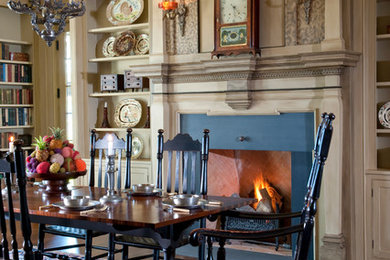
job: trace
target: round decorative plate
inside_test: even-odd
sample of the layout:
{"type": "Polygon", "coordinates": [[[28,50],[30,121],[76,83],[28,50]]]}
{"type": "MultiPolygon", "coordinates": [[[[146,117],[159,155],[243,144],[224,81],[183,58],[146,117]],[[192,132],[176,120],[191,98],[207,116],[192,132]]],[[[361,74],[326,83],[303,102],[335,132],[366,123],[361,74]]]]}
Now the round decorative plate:
{"type": "Polygon", "coordinates": [[[105,57],[113,57],[117,54],[114,51],[114,43],[116,39],[115,37],[111,36],[104,41],[102,49],[102,52],[105,57]]]}
{"type": "Polygon", "coordinates": [[[149,51],[150,46],[149,39],[149,35],[145,34],[140,34],[139,36],[138,34],[136,45],[134,51],[136,55],[143,55],[148,53],[149,51]]]}
{"type": "Polygon", "coordinates": [[[139,18],[143,11],[144,7],[144,0],[111,0],[107,7],[106,12],[107,19],[114,25],[126,25],[132,23],[139,18]]]}
{"type": "Polygon", "coordinates": [[[115,113],[115,123],[116,123],[118,127],[132,127],[136,126],[139,122],[141,118],[142,114],[142,107],[140,103],[136,100],[134,99],[124,99],[116,106],[115,113]]]}
{"type": "Polygon", "coordinates": [[[119,37],[118,36],[115,40],[113,47],[115,53],[120,56],[125,56],[129,54],[133,50],[135,43],[135,36],[133,32],[130,31],[122,33],[119,37]]]}
{"type": "Polygon", "coordinates": [[[141,154],[143,150],[143,144],[142,140],[138,137],[137,136],[133,136],[132,141],[132,154],[131,158],[133,159],[137,159],[141,154]]]}
{"type": "Polygon", "coordinates": [[[380,124],[386,128],[390,128],[390,101],[386,103],[380,108],[378,115],[378,117],[380,124]]]}

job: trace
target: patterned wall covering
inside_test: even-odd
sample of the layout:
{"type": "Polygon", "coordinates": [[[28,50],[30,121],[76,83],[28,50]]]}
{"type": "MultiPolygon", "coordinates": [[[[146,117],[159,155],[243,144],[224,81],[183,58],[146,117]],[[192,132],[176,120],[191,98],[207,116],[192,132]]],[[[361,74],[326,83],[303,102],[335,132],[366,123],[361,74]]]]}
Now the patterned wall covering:
{"type": "Polygon", "coordinates": [[[324,38],[325,30],[324,26],[325,22],[325,0],[312,0],[311,2],[310,19],[309,24],[306,23],[304,10],[300,0],[285,0],[285,40],[286,46],[309,44],[313,44],[320,43],[324,38]]]}
{"type": "Polygon", "coordinates": [[[177,17],[172,20],[168,19],[164,19],[166,24],[166,44],[167,52],[172,55],[199,53],[199,33],[198,10],[198,0],[184,0],[186,5],[187,9],[185,20],[184,36],[181,35],[178,19],[177,17]]]}

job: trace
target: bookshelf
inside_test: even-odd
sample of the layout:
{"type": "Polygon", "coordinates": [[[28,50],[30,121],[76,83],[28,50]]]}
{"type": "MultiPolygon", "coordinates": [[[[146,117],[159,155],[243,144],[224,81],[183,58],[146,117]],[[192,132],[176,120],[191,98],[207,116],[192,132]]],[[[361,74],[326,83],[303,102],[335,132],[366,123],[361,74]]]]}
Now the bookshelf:
{"type": "Polygon", "coordinates": [[[32,136],[34,136],[34,132],[33,111],[34,107],[33,102],[33,91],[32,68],[33,64],[32,59],[32,44],[26,41],[0,38],[0,43],[0,152],[8,151],[9,143],[11,136],[25,140],[25,144],[24,148],[26,151],[35,149],[31,145],[32,136]]]}

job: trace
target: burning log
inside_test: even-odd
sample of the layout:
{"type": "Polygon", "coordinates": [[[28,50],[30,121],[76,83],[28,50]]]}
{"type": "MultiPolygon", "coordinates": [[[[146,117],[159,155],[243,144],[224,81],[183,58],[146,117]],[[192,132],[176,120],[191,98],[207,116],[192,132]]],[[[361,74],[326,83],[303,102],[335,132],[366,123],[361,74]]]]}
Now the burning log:
{"type": "Polygon", "coordinates": [[[272,207],[274,211],[275,212],[276,212],[281,209],[282,205],[282,196],[272,187],[270,186],[266,188],[269,195],[271,197],[272,207]]]}
{"type": "Polygon", "coordinates": [[[272,204],[272,200],[267,190],[267,188],[264,188],[260,190],[259,191],[261,195],[261,199],[258,203],[256,208],[256,212],[263,213],[272,213],[277,212],[273,210],[272,204]]]}

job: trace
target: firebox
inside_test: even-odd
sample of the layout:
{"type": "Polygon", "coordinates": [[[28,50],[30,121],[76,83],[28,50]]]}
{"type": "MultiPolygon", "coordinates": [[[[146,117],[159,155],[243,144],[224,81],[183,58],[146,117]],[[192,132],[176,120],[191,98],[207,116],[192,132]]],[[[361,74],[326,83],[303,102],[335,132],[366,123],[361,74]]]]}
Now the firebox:
{"type": "MultiPolygon", "coordinates": [[[[211,149],[209,157],[209,169],[208,188],[209,194],[221,196],[233,196],[257,198],[258,202],[252,205],[243,207],[237,210],[248,212],[257,213],[268,213],[291,212],[291,152],[283,151],[263,151],[211,149]]],[[[260,230],[269,230],[289,225],[292,223],[288,220],[284,220],[280,222],[276,220],[252,220],[228,217],[226,223],[226,228],[232,230],[245,230],[249,231],[260,230]]],[[[286,247],[291,248],[291,238],[288,236],[282,238],[282,242],[286,247]]],[[[279,239],[273,241],[264,241],[275,243],[275,250],[279,248],[279,239]]]]}
{"type": "MultiPolygon", "coordinates": [[[[200,139],[203,128],[210,128],[210,155],[208,167],[208,194],[213,195],[223,195],[228,196],[235,194],[245,197],[254,196],[256,192],[254,188],[255,183],[258,178],[265,180],[281,197],[280,212],[299,211],[304,207],[302,199],[305,195],[306,185],[312,162],[312,153],[314,138],[314,113],[288,113],[277,115],[243,115],[221,116],[209,116],[205,114],[180,114],[180,132],[188,133],[195,138],[200,139]]],[[[271,200],[261,207],[274,210],[276,203],[271,200]]],[[[294,249],[295,236],[290,240],[294,249]]],[[[266,188],[268,195],[273,191],[266,188]]],[[[292,224],[296,223],[293,219],[292,224]]]]}

